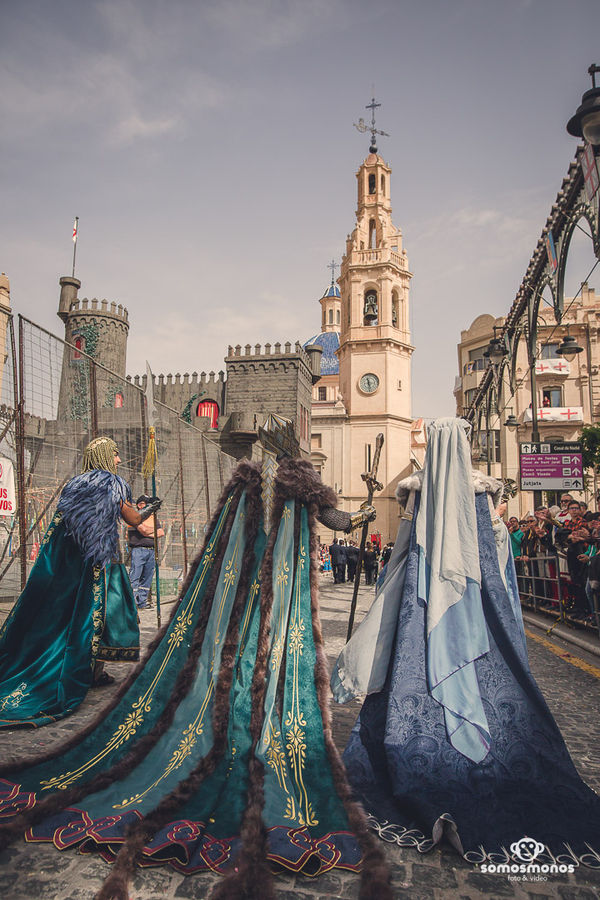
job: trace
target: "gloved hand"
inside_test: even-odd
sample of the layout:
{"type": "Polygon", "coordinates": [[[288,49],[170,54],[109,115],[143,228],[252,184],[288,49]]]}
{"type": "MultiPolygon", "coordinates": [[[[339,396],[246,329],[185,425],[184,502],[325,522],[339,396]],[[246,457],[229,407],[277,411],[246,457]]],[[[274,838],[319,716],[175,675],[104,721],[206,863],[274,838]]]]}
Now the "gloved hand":
{"type": "Polygon", "coordinates": [[[151,502],[145,506],[138,510],[140,517],[140,521],[143,521],[156,512],[160,508],[162,504],[162,500],[158,498],[153,498],[151,502]]]}
{"type": "Polygon", "coordinates": [[[365,501],[360,507],[364,517],[362,522],[370,522],[376,520],[376,511],[374,506],[370,505],[365,501]]]}

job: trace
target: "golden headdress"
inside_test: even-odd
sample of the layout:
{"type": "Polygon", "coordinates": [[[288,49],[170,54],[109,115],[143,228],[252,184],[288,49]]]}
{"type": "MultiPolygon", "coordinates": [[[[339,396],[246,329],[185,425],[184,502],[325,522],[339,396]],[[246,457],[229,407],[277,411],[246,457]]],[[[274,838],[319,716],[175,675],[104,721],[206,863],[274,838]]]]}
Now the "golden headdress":
{"type": "Polygon", "coordinates": [[[115,455],[117,452],[117,445],[113,440],[107,437],[98,437],[91,441],[87,446],[84,451],[82,467],[82,473],[99,469],[108,471],[116,475],[115,455]]]}

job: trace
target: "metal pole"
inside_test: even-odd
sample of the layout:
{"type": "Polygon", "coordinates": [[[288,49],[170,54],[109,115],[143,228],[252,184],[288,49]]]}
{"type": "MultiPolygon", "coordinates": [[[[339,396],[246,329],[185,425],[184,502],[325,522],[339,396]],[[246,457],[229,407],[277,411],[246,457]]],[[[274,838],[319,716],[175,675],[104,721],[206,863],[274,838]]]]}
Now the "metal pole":
{"type": "MultiPolygon", "coordinates": [[[[22,318],[19,314],[19,344],[18,367],[18,387],[15,382],[15,400],[18,412],[17,419],[17,455],[18,509],[20,540],[21,591],[25,587],[27,576],[27,536],[26,513],[25,479],[24,475],[25,465],[24,390],[24,331],[22,318]]],[[[14,331],[11,327],[11,351],[15,360],[15,355],[14,331]]]]}
{"type": "MultiPolygon", "coordinates": [[[[534,345],[531,351],[530,377],[531,391],[532,431],[531,443],[540,443],[540,435],[538,427],[537,389],[535,367],[536,362],[535,353],[535,338],[534,345]]],[[[538,490],[533,490],[533,499],[534,509],[542,504],[542,492],[538,490]]]]}
{"type": "Polygon", "coordinates": [[[97,397],[96,369],[93,361],[90,361],[90,426],[92,439],[98,438],[98,420],[97,397]]]}
{"type": "Polygon", "coordinates": [[[79,218],[77,215],[75,218],[75,222],[73,240],[74,245],[73,256],[72,277],[75,277],[75,270],[76,252],[78,233],[78,226],[79,218]]]}
{"type": "MultiPolygon", "coordinates": [[[[147,432],[146,411],[146,399],[144,393],[140,392],[139,396],[140,398],[141,414],[142,436],[145,436],[147,432]]],[[[147,476],[142,472],[143,482],[143,491],[147,496],[148,490],[148,485],[147,476]]],[[[143,437],[142,439],[141,437],[140,444],[142,446],[143,437]]]]}
{"type": "Polygon", "coordinates": [[[184,491],[183,463],[180,419],[178,416],[177,421],[178,453],[179,455],[179,473],[180,485],[181,507],[182,540],[183,558],[184,567],[183,578],[185,579],[187,573],[188,565],[186,526],[185,500],[184,491]]]}
{"type": "MultiPolygon", "coordinates": [[[[593,394],[592,371],[592,362],[591,347],[590,328],[589,323],[585,323],[584,326],[586,334],[586,349],[587,355],[588,377],[589,402],[590,412],[590,424],[594,424],[594,409],[593,394]]],[[[596,468],[593,466],[593,490],[594,504],[598,510],[597,489],[597,475],[596,468]]]]}

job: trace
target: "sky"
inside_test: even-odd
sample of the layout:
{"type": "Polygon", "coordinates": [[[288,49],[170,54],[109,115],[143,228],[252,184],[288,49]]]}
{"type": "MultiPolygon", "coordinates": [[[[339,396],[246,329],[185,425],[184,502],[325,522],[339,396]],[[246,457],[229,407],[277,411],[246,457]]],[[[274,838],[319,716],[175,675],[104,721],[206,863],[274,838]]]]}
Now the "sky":
{"type": "MultiPolygon", "coordinates": [[[[0,136],[1,164],[0,269],[10,277],[12,308],[61,336],[64,328],[56,316],[60,276],[71,272],[73,218],[80,217],[76,275],[83,281],[80,296],[112,299],[129,309],[128,373],[143,373],[148,358],[155,373],[220,370],[229,345],[306,340],[320,329],[319,298],[329,283],[329,260],[340,262],[356,213],[356,171],[368,152],[368,137],[353,128],[374,93],[380,105],[377,125],[391,136],[379,139],[379,151],[392,168],[393,219],[400,226],[412,273],[413,416],[454,415],[453,389],[460,335],[480,313],[505,314],[511,306],[551,206],[578,145],[564,128],[590,84],[587,66],[599,61],[600,4],[593,0],[319,0],[0,0],[0,136]]],[[[595,260],[584,237],[567,275],[567,292],[575,290],[595,260]]]]}

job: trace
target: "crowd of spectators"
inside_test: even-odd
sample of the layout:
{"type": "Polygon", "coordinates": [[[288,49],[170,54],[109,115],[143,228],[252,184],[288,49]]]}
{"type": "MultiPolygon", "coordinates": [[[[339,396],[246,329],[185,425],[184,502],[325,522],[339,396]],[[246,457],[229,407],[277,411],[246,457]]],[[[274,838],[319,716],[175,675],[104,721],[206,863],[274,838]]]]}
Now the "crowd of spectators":
{"type": "Polygon", "coordinates": [[[566,597],[561,598],[568,604],[570,617],[583,620],[592,616],[593,608],[590,581],[594,582],[595,569],[600,563],[600,557],[594,562],[600,543],[600,514],[588,511],[587,504],[578,501],[566,492],[560,499],[560,506],[541,506],[536,508],[533,515],[528,515],[520,520],[513,516],[507,522],[522,595],[536,598],[541,607],[551,608],[558,604],[557,572],[559,564],[558,555],[565,554],[569,575],[566,597]]]}
{"type": "MultiPolygon", "coordinates": [[[[334,584],[354,582],[359,555],[359,547],[355,540],[335,538],[330,546],[322,544],[320,550],[320,572],[332,572],[334,584]]],[[[365,546],[362,569],[365,585],[374,585],[377,579],[378,573],[388,563],[393,547],[393,542],[389,542],[380,553],[378,545],[374,542],[367,542],[365,546]]]]}

